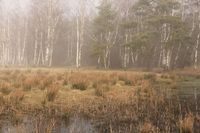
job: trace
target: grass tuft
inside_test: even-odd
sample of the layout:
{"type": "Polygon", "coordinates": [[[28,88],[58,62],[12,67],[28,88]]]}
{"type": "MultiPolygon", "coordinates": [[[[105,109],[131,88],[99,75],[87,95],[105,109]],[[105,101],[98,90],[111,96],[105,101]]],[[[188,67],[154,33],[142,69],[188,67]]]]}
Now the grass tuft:
{"type": "Polygon", "coordinates": [[[107,91],[108,92],[110,89],[108,85],[101,85],[95,88],[95,94],[96,96],[100,96],[104,97],[107,91]]]}
{"type": "Polygon", "coordinates": [[[9,95],[11,92],[12,91],[11,86],[9,83],[3,82],[4,83],[0,83],[0,92],[1,92],[5,95],[9,95]]]}
{"type": "Polygon", "coordinates": [[[184,133],[193,133],[193,116],[190,114],[186,115],[186,117],[182,120],[180,122],[180,129],[181,131],[179,132],[184,133]]]}
{"type": "Polygon", "coordinates": [[[87,88],[87,84],[83,82],[76,82],[78,83],[73,83],[72,86],[73,89],[82,90],[80,91],[85,91],[87,88]]]}
{"type": "Polygon", "coordinates": [[[149,80],[153,82],[157,81],[156,80],[156,74],[154,73],[148,73],[150,74],[145,74],[144,77],[145,80],[149,80]]]}
{"type": "Polygon", "coordinates": [[[23,91],[17,90],[15,91],[10,94],[10,98],[11,102],[14,102],[16,104],[20,102],[24,99],[25,93],[23,91]]]}
{"type": "Polygon", "coordinates": [[[56,98],[58,95],[59,89],[54,85],[51,86],[47,89],[46,98],[48,102],[54,102],[56,98]]]}
{"type": "Polygon", "coordinates": [[[156,128],[150,123],[145,122],[140,131],[140,133],[155,133],[156,132],[156,128]]]}

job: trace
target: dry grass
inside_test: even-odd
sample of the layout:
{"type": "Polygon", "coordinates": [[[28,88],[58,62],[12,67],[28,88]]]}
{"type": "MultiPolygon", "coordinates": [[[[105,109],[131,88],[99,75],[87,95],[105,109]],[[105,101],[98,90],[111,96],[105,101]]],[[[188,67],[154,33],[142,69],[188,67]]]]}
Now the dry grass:
{"type": "Polygon", "coordinates": [[[140,128],[140,133],[155,133],[156,131],[156,129],[151,123],[145,122],[141,129],[140,128]]]}
{"type": "Polygon", "coordinates": [[[9,95],[12,90],[11,85],[9,83],[5,82],[1,82],[0,85],[0,92],[4,94],[5,95],[9,95]]]}
{"type": "MultiPolygon", "coordinates": [[[[71,117],[78,115],[91,120],[96,128],[101,132],[111,132],[118,133],[119,131],[128,133],[137,132],[146,133],[163,132],[167,132],[168,129],[175,130],[179,129],[187,131],[191,131],[192,116],[186,116],[185,119],[181,120],[179,125],[174,127],[175,123],[179,123],[180,114],[185,113],[184,111],[179,109],[180,101],[177,97],[172,96],[171,101],[162,91],[158,93],[154,87],[157,82],[163,81],[170,81],[167,87],[176,87],[177,77],[170,74],[164,74],[162,75],[153,73],[139,72],[107,71],[92,71],[83,70],[79,71],[75,70],[68,71],[64,70],[46,69],[32,69],[26,70],[20,69],[18,70],[0,70],[1,75],[0,80],[0,90],[1,94],[0,99],[0,106],[1,104],[3,114],[12,114],[12,118],[17,114],[23,114],[24,112],[32,114],[40,114],[46,117],[58,116],[58,118],[68,119],[71,117]],[[158,120],[160,124],[157,126],[158,120]],[[148,119],[148,122],[144,122],[148,119]]],[[[193,108],[192,104],[187,108],[193,108]]],[[[48,129],[52,128],[51,124],[48,129]]]]}
{"type": "Polygon", "coordinates": [[[110,88],[108,85],[104,84],[100,85],[98,85],[95,89],[95,94],[96,96],[100,96],[104,97],[106,93],[107,92],[111,89],[110,88]]]}
{"type": "Polygon", "coordinates": [[[193,127],[194,119],[192,114],[189,114],[187,115],[186,116],[183,120],[180,121],[180,133],[193,133],[193,127]]]}
{"type": "Polygon", "coordinates": [[[22,82],[22,87],[24,91],[30,91],[32,88],[34,84],[34,81],[30,78],[25,80],[22,82]]]}
{"type": "Polygon", "coordinates": [[[49,102],[54,102],[56,98],[58,95],[59,90],[58,86],[54,85],[52,85],[47,89],[46,96],[46,100],[49,102]]]}
{"type": "Polygon", "coordinates": [[[10,101],[16,103],[16,104],[20,102],[24,99],[25,95],[25,92],[18,90],[16,90],[12,92],[9,97],[10,97],[10,101]]]}

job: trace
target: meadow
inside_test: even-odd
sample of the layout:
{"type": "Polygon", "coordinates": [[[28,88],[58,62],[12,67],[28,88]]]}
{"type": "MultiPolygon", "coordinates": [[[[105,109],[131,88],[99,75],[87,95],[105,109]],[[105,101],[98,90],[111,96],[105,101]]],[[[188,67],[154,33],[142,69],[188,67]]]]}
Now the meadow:
{"type": "Polygon", "coordinates": [[[180,70],[168,72],[157,71],[153,72],[135,71],[118,71],[88,70],[83,70],[47,69],[0,69],[0,126],[1,132],[20,133],[62,133],[66,132],[75,133],[198,133],[200,128],[199,93],[198,88],[200,81],[200,74],[198,71],[184,70],[180,70]],[[182,93],[183,84],[186,86],[191,94],[186,95],[182,93]],[[193,89],[194,85],[197,88],[193,89]]]}

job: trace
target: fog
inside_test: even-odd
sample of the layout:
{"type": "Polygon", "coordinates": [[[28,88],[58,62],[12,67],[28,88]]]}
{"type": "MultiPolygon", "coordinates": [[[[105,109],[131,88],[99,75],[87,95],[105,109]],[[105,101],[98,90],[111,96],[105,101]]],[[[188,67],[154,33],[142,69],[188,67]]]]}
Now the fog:
{"type": "Polygon", "coordinates": [[[0,0],[0,16],[2,21],[0,23],[0,65],[4,67],[14,66],[21,67],[74,67],[78,68],[85,67],[110,68],[165,68],[169,69],[190,66],[199,67],[199,62],[200,22],[200,8],[197,1],[189,0],[185,0],[181,1],[177,0],[156,0],[152,2],[141,0],[52,0],[0,0]]]}
{"type": "Polygon", "coordinates": [[[10,13],[14,13],[20,11],[22,13],[27,13],[30,9],[31,4],[31,0],[15,0],[17,1],[11,0],[2,0],[1,3],[1,7],[6,10],[10,12],[10,13]]]}
{"type": "MultiPolygon", "coordinates": [[[[33,5],[33,1],[31,0],[3,0],[0,2],[2,7],[3,8],[8,11],[12,13],[14,13],[20,11],[22,13],[29,13],[30,9],[31,11],[31,6],[33,5]]],[[[69,12],[69,9],[72,13],[72,11],[75,12],[75,11],[80,5],[80,0],[57,0],[57,4],[58,2],[60,7],[61,8],[63,9],[65,13],[69,12]]],[[[86,4],[88,10],[94,10],[92,11],[96,10],[96,8],[99,4],[99,0],[85,0],[86,4]]]]}

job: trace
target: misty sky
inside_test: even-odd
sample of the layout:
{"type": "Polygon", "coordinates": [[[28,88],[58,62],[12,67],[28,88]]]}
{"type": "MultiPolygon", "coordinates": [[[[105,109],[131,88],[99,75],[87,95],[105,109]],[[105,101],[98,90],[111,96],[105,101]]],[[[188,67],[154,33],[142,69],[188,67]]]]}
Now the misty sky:
{"type": "MultiPolygon", "coordinates": [[[[31,1],[32,0],[2,0],[1,2],[3,3],[4,9],[7,9],[9,11],[17,11],[15,10],[19,11],[26,12],[30,9],[31,1]]],[[[79,6],[79,1],[81,0],[61,0],[62,6],[64,6],[64,8],[66,8],[69,12],[69,9],[74,10],[76,10],[77,6],[79,6]]],[[[87,8],[90,8],[96,10],[94,9],[98,6],[99,0],[85,0],[86,3],[87,1],[87,8]]]]}

